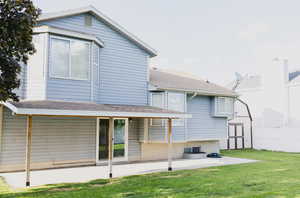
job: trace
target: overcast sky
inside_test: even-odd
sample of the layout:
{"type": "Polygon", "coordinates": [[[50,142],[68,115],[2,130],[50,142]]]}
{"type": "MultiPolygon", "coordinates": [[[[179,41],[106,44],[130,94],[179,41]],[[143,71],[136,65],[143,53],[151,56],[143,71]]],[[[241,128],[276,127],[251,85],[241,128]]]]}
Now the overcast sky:
{"type": "Polygon", "coordinates": [[[296,0],[207,0],[33,0],[44,12],[50,12],[92,5],[147,43],[158,51],[159,55],[152,59],[152,65],[161,68],[187,71],[206,79],[224,85],[234,78],[234,72],[255,74],[259,72],[262,67],[271,67],[272,59],[276,57],[288,58],[291,69],[300,68],[300,1],[296,0]]]}

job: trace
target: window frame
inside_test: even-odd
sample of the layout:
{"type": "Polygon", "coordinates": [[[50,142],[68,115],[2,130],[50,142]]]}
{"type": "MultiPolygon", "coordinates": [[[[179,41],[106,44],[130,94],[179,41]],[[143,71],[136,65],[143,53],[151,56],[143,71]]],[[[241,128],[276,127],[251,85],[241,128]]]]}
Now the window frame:
{"type": "MultiPolygon", "coordinates": [[[[161,97],[162,107],[157,107],[160,108],[164,108],[165,106],[165,96],[164,92],[151,92],[151,101],[150,99],[151,103],[150,102],[151,106],[155,107],[157,106],[153,106],[153,95],[161,95],[161,97]]],[[[157,125],[158,124],[153,124],[153,119],[150,119],[150,126],[160,127],[164,126],[164,120],[162,119],[158,119],[160,118],[156,119],[156,120],[160,120],[161,122],[161,124],[157,125]]]]}
{"type": "Polygon", "coordinates": [[[91,46],[92,48],[92,43],[89,41],[73,38],[58,36],[54,35],[50,35],[49,42],[49,77],[55,79],[75,80],[80,81],[90,81],[91,79],[91,69],[92,59],[91,61],[92,55],[92,51],[91,46]],[[60,77],[53,74],[53,70],[52,53],[53,55],[52,48],[52,39],[67,41],[69,42],[69,57],[68,73],[68,77],[60,77]],[[80,42],[82,42],[88,44],[88,74],[87,78],[77,78],[72,77],[72,65],[71,56],[72,58],[71,51],[71,43],[75,41],[80,42]]]}
{"type": "MultiPolygon", "coordinates": [[[[179,92],[168,92],[167,96],[168,100],[167,98],[168,104],[168,109],[171,110],[177,111],[179,110],[170,109],[169,101],[170,101],[169,99],[170,95],[172,99],[172,94],[175,95],[179,96],[183,99],[182,103],[183,107],[182,109],[183,111],[181,112],[186,112],[186,94],[182,92],[183,93],[179,92]]],[[[176,127],[184,127],[186,125],[185,120],[184,118],[180,119],[177,119],[173,120],[173,126],[176,127]]]]}
{"type": "Polygon", "coordinates": [[[221,96],[223,97],[216,97],[215,110],[215,115],[233,115],[234,113],[234,99],[230,97],[225,97],[221,96]],[[219,104],[220,106],[220,99],[224,99],[224,111],[220,111],[219,104]],[[227,111],[228,110],[230,111],[227,111]]]}

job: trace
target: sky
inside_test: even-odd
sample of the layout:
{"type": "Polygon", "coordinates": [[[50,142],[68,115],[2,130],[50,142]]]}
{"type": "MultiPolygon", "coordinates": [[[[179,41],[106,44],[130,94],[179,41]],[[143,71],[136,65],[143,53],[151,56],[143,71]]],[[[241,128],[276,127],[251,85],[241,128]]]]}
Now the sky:
{"type": "Polygon", "coordinates": [[[44,12],[54,12],[62,10],[92,5],[158,51],[158,56],[151,59],[151,65],[160,68],[188,72],[210,81],[223,85],[235,79],[235,72],[252,75],[260,73],[263,68],[272,70],[274,58],[288,59],[291,71],[300,68],[300,14],[299,10],[300,0],[173,0],[49,0],[32,0],[44,12]]]}

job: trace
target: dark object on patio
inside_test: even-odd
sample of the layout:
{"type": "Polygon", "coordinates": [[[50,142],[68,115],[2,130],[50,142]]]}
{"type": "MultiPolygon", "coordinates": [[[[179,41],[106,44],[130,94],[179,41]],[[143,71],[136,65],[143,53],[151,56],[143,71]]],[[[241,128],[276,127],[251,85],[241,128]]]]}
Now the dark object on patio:
{"type": "Polygon", "coordinates": [[[222,158],[222,156],[218,153],[211,153],[207,155],[207,157],[212,158],[222,158]]]}

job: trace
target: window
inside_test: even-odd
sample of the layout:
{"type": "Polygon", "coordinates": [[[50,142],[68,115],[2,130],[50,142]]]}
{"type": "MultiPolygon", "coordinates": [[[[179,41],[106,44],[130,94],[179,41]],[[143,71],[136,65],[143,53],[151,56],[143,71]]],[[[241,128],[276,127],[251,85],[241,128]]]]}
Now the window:
{"type": "Polygon", "coordinates": [[[216,112],[218,114],[222,114],[229,115],[233,114],[233,108],[234,110],[233,104],[234,106],[233,101],[234,103],[233,98],[227,97],[217,97],[216,112]]]}
{"type": "Polygon", "coordinates": [[[77,40],[65,39],[53,37],[51,40],[51,66],[50,73],[51,77],[71,79],[80,80],[88,80],[89,76],[90,58],[90,43],[88,42],[77,40]]]}
{"type": "MultiPolygon", "coordinates": [[[[185,94],[183,93],[168,93],[168,109],[171,110],[182,112],[185,112],[185,94]]],[[[173,122],[173,126],[184,126],[184,119],[174,119],[173,122]]]]}
{"type": "MultiPolygon", "coordinates": [[[[152,93],[151,101],[151,105],[155,107],[162,108],[164,108],[164,100],[163,93],[152,93]]],[[[154,126],[162,126],[163,122],[163,120],[159,119],[151,119],[151,125],[154,126]]]]}

